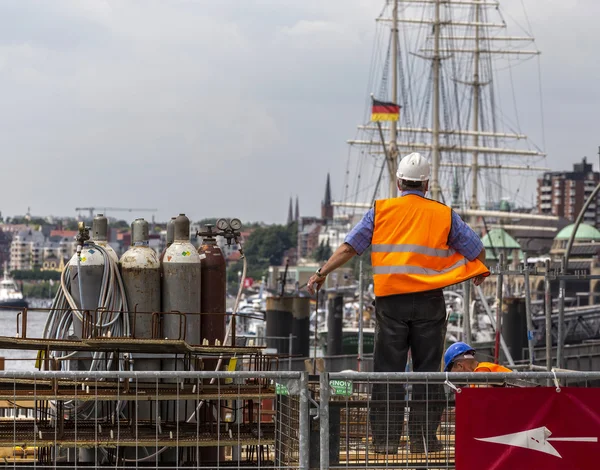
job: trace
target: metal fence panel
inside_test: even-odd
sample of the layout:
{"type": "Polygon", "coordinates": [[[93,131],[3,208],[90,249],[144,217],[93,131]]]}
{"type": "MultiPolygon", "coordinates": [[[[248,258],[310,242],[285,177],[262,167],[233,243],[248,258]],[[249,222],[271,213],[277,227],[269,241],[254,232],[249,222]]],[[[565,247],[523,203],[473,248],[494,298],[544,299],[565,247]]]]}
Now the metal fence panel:
{"type": "Polygon", "coordinates": [[[309,452],[301,447],[309,443],[301,435],[306,432],[308,411],[305,374],[290,372],[31,372],[0,372],[0,455],[6,464],[39,468],[177,468],[267,468],[292,469],[309,468],[300,462],[309,452]],[[279,394],[277,384],[284,384],[290,394],[279,394]]]}
{"type": "Polygon", "coordinates": [[[600,380],[600,372],[588,373],[539,373],[533,372],[506,374],[476,373],[460,374],[430,373],[368,373],[346,372],[321,375],[319,385],[321,440],[320,469],[351,468],[383,468],[446,469],[455,468],[455,393],[462,387],[533,387],[546,386],[549,382],[553,386],[589,386],[600,380]]]}

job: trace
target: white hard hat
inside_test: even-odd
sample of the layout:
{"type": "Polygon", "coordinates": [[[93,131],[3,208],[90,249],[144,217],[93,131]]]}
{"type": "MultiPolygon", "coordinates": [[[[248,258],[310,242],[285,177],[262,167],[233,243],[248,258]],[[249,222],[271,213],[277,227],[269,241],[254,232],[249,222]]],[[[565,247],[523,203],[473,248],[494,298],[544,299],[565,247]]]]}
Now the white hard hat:
{"type": "Polygon", "coordinates": [[[415,152],[406,156],[400,161],[396,176],[399,180],[416,181],[425,181],[429,180],[430,174],[430,166],[426,159],[420,154],[415,152]]]}

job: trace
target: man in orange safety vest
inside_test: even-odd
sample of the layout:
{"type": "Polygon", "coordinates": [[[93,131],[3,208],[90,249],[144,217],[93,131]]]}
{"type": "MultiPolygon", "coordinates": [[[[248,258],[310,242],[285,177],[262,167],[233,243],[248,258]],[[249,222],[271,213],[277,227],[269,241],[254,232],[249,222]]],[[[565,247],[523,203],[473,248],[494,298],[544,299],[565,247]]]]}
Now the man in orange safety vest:
{"type": "MultiPolygon", "coordinates": [[[[418,153],[412,153],[401,160],[396,174],[399,197],[377,200],[329,259],[310,279],[307,286],[310,293],[317,291],[325,282],[327,275],[353,258],[371,248],[376,314],[375,343],[373,365],[374,372],[404,372],[410,349],[414,372],[438,372],[444,348],[446,324],[446,312],[443,289],[471,279],[475,285],[481,284],[489,272],[485,264],[485,250],[478,235],[449,207],[435,200],[426,198],[431,170],[427,159],[418,153]]],[[[372,388],[371,405],[369,410],[373,450],[378,453],[397,454],[404,424],[405,388],[399,383],[375,383],[372,388]]],[[[408,423],[409,449],[411,453],[430,453],[444,451],[444,443],[438,439],[437,432],[443,410],[443,387],[433,384],[416,384],[412,389],[408,423]]]]}

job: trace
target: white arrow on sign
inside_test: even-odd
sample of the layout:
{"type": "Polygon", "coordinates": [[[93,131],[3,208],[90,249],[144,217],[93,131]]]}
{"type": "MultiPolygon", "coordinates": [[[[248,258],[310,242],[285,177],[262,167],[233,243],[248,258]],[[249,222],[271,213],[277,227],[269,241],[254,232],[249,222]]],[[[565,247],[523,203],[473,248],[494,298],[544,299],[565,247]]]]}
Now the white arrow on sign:
{"type": "Polygon", "coordinates": [[[479,441],[494,443],[517,447],[525,448],[541,452],[562,458],[558,451],[552,445],[549,441],[576,442],[598,442],[598,437],[557,437],[551,438],[552,433],[546,426],[520,432],[485,438],[474,438],[479,441]]]}

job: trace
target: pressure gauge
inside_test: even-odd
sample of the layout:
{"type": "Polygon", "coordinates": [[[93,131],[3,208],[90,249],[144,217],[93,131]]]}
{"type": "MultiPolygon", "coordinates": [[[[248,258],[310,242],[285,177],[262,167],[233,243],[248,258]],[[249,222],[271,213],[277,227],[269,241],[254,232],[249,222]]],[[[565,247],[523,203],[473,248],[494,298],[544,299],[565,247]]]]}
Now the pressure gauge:
{"type": "Polygon", "coordinates": [[[228,229],[229,227],[229,222],[226,220],[228,219],[220,218],[222,219],[218,219],[216,223],[216,226],[218,229],[223,231],[228,229]]]}
{"type": "Polygon", "coordinates": [[[234,218],[230,220],[230,225],[232,229],[236,231],[241,229],[242,227],[242,223],[239,219],[235,218],[234,218]]]}

